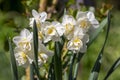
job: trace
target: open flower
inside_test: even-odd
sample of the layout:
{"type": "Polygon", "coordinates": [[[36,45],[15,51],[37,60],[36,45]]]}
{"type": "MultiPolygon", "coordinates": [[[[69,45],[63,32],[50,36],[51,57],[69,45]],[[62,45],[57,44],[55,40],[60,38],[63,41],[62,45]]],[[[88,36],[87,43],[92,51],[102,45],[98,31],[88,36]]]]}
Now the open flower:
{"type": "Polygon", "coordinates": [[[45,12],[38,13],[36,10],[32,10],[32,12],[33,18],[30,18],[30,23],[29,23],[31,28],[32,26],[33,28],[33,24],[34,20],[35,20],[38,27],[40,27],[42,22],[44,22],[47,18],[47,13],[45,12]]]}
{"type": "Polygon", "coordinates": [[[45,43],[51,40],[55,41],[59,41],[60,40],[60,36],[62,36],[65,30],[64,28],[59,22],[55,21],[51,23],[49,21],[46,25],[46,26],[43,27],[42,31],[44,34],[44,41],[45,43]]]}
{"type": "Polygon", "coordinates": [[[76,25],[75,27],[72,38],[70,41],[68,41],[67,47],[68,49],[73,51],[75,53],[79,51],[81,50],[79,49],[81,49],[83,45],[83,41],[82,40],[84,36],[83,30],[82,29],[77,27],[76,25]]]}
{"type": "Polygon", "coordinates": [[[20,34],[20,36],[16,36],[13,38],[13,42],[18,46],[16,47],[20,47],[24,50],[31,50],[31,41],[33,37],[33,33],[31,32],[30,34],[29,30],[25,29],[23,29],[20,34]]]}
{"type": "Polygon", "coordinates": [[[25,51],[19,47],[16,47],[14,50],[15,55],[15,59],[16,59],[18,65],[21,66],[26,67],[30,64],[32,63],[33,59],[30,58],[28,54],[33,54],[28,52],[29,51],[25,51]]]}
{"type": "Polygon", "coordinates": [[[38,65],[41,66],[45,63],[46,63],[47,59],[52,56],[53,56],[53,52],[49,50],[41,43],[39,43],[38,56],[38,65]]]}
{"type": "Polygon", "coordinates": [[[72,38],[71,37],[73,36],[74,27],[76,23],[75,19],[71,16],[69,15],[64,15],[62,20],[62,24],[65,28],[65,30],[64,34],[67,38],[68,40],[72,38]]]}
{"type": "Polygon", "coordinates": [[[87,32],[89,29],[89,28],[93,27],[94,28],[98,28],[99,27],[99,23],[95,18],[94,13],[89,11],[90,12],[83,12],[79,11],[77,14],[76,18],[77,20],[77,25],[85,31],[83,32],[87,32]]]}

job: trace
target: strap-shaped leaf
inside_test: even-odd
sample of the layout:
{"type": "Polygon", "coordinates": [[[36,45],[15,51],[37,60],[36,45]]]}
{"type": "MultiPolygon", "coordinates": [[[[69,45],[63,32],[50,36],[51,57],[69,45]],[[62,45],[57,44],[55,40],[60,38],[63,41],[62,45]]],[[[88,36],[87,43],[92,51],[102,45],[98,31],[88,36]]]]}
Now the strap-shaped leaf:
{"type": "Polygon", "coordinates": [[[55,52],[54,59],[54,66],[55,76],[55,80],[62,80],[62,70],[61,57],[62,46],[61,46],[60,42],[55,42],[55,49],[54,54],[55,52]]]}
{"type": "Polygon", "coordinates": [[[55,80],[55,76],[54,65],[54,58],[53,56],[51,63],[50,64],[48,76],[48,80],[55,80]]]}
{"type": "Polygon", "coordinates": [[[34,49],[35,62],[35,65],[34,63],[32,64],[36,66],[34,66],[35,70],[35,71],[39,79],[40,80],[40,77],[38,65],[38,32],[36,22],[34,19],[33,28],[33,37],[34,49]]]}
{"type": "Polygon", "coordinates": [[[104,80],[108,80],[106,79],[114,72],[112,71],[116,71],[115,70],[120,64],[120,58],[118,58],[112,66],[105,77],[104,80]]]}
{"type": "Polygon", "coordinates": [[[95,63],[91,72],[89,80],[97,80],[98,79],[98,75],[100,70],[101,64],[101,60],[103,55],[105,44],[106,46],[106,41],[107,41],[110,28],[110,11],[108,14],[107,21],[108,25],[106,34],[104,43],[100,52],[95,63]]]}
{"type": "Polygon", "coordinates": [[[69,75],[69,80],[73,80],[73,67],[76,56],[76,53],[72,53],[74,54],[71,56],[70,64],[69,75]]]}
{"type": "Polygon", "coordinates": [[[34,80],[34,68],[33,64],[30,64],[30,80],[34,80]]]}
{"type": "Polygon", "coordinates": [[[100,23],[99,28],[96,29],[95,32],[90,35],[90,39],[88,45],[87,43],[88,48],[97,37],[101,31],[105,26],[107,24],[108,18],[106,18],[100,23]]]}
{"type": "Polygon", "coordinates": [[[33,37],[34,49],[34,53],[36,66],[38,66],[38,34],[36,22],[34,19],[33,30],[33,37]]]}
{"type": "Polygon", "coordinates": [[[14,77],[14,80],[19,80],[18,77],[18,72],[16,62],[13,49],[12,44],[12,42],[10,38],[9,39],[9,47],[10,51],[11,63],[12,68],[14,77]]]}
{"type": "Polygon", "coordinates": [[[77,59],[75,64],[74,75],[73,80],[76,80],[77,79],[78,69],[79,69],[80,61],[82,58],[84,54],[85,53],[78,53],[77,58],[76,56],[77,59]]]}

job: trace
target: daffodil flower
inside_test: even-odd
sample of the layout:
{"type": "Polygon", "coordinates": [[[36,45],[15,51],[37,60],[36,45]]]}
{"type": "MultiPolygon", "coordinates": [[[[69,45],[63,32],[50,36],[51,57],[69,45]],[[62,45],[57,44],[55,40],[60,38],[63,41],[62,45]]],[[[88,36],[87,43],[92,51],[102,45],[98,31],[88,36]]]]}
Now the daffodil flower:
{"type": "MultiPolygon", "coordinates": [[[[30,58],[28,54],[27,56],[28,52],[26,51],[25,51],[22,49],[18,47],[17,46],[14,50],[15,55],[15,59],[16,59],[18,65],[21,66],[26,67],[33,62],[33,59],[30,58]]],[[[29,54],[31,54],[30,52],[29,54]]]]}
{"type": "Polygon", "coordinates": [[[98,28],[99,27],[99,23],[95,18],[94,13],[89,11],[90,12],[83,12],[79,11],[76,16],[77,22],[77,24],[75,25],[77,25],[81,28],[82,28],[84,32],[86,32],[91,28],[98,28]]]}
{"type": "Polygon", "coordinates": [[[48,58],[52,56],[53,56],[53,52],[49,50],[41,43],[39,43],[38,54],[38,65],[41,66],[45,63],[46,63],[48,58]]]}
{"type": "Polygon", "coordinates": [[[78,28],[76,25],[75,27],[72,38],[70,41],[68,41],[67,47],[68,49],[73,51],[75,53],[79,52],[83,45],[83,43],[82,39],[84,36],[84,34],[81,28],[78,28]]]}
{"type": "Polygon", "coordinates": [[[73,35],[74,27],[76,25],[76,21],[75,20],[72,16],[68,15],[64,15],[62,20],[62,24],[65,28],[65,30],[64,34],[69,41],[73,35]]]}
{"type": "Polygon", "coordinates": [[[20,36],[16,36],[13,38],[13,42],[19,47],[23,48],[23,50],[31,50],[31,42],[33,37],[33,33],[31,32],[30,34],[30,31],[26,29],[23,29],[20,34],[20,36]]]}
{"type": "Polygon", "coordinates": [[[46,22],[45,21],[47,18],[47,13],[45,12],[38,13],[37,11],[33,9],[32,12],[33,18],[30,18],[30,24],[29,22],[30,27],[33,27],[33,24],[34,20],[35,20],[38,27],[40,27],[42,22],[46,22]]]}
{"type": "Polygon", "coordinates": [[[65,30],[64,28],[59,22],[55,21],[51,23],[49,21],[46,26],[43,27],[42,31],[44,34],[44,41],[45,43],[51,40],[55,41],[59,41],[60,40],[60,36],[62,36],[65,30]]]}

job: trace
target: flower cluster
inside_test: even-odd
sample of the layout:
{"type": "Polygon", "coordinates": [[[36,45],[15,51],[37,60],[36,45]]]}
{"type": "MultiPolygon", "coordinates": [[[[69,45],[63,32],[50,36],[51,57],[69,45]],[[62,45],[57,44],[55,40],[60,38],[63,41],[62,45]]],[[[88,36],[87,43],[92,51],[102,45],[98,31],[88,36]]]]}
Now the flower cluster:
{"type": "MultiPolygon", "coordinates": [[[[37,11],[33,10],[32,9],[32,13],[33,17],[31,19],[30,17],[30,22],[29,24],[31,28],[33,28],[33,24],[35,20],[36,22],[36,23],[38,31],[38,43],[39,41],[38,48],[38,65],[40,66],[45,63],[48,59],[48,58],[54,54],[53,51],[48,49],[44,44],[49,44],[49,42],[53,42],[53,43],[57,41],[61,41],[62,38],[60,37],[64,36],[66,40],[67,45],[65,46],[67,49],[68,50],[74,52],[72,53],[84,52],[82,53],[86,52],[87,47],[86,44],[89,40],[89,35],[88,33],[90,29],[94,28],[98,28],[99,24],[97,20],[96,20],[94,15],[93,12],[86,12],[78,11],[78,12],[75,19],[72,15],[66,15],[68,14],[63,15],[62,22],[54,21],[50,22],[46,20],[47,18],[47,13],[45,12],[38,13],[37,11]]],[[[26,66],[29,64],[34,60],[33,41],[33,32],[31,32],[27,29],[23,29],[20,34],[19,36],[15,36],[13,39],[13,43],[14,42],[16,46],[14,50],[15,54],[15,57],[19,66],[20,65],[27,67],[26,66]]]]}

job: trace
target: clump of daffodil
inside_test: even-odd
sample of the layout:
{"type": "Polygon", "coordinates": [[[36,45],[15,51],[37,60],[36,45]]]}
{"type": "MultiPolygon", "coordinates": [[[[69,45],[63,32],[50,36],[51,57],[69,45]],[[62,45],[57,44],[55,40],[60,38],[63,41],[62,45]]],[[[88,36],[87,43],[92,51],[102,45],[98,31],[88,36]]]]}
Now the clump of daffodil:
{"type": "MultiPolygon", "coordinates": [[[[43,44],[49,44],[49,42],[53,42],[53,43],[57,41],[61,41],[63,39],[60,37],[64,36],[66,40],[65,44],[65,48],[68,50],[73,51],[71,52],[76,53],[80,52],[85,53],[87,49],[87,45],[86,45],[89,41],[89,30],[95,28],[95,29],[98,28],[99,24],[100,23],[96,20],[93,12],[86,12],[78,11],[78,12],[75,19],[72,15],[66,15],[68,14],[63,15],[62,21],[61,23],[58,21],[51,21],[53,22],[46,21],[47,17],[47,13],[45,12],[38,13],[37,11],[33,10],[32,11],[33,18],[30,18],[30,27],[34,28],[33,27],[33,23],[35,19],[38,30],[38,65],[41,66],[46,63],[49,57],[53,56],[54,52],[50,50],[43,44]]],[[[14,49],[15,55],[16,60],[19,66],[27,66],[27,65],[32,63],[32,61],[34,61],[33,37],[33,32],[31,32],[27,29],[23,29],[20,34],[19,36],[15,36],[13,39],[13,41],[16,45],[16,48],[14,49]]]]}

